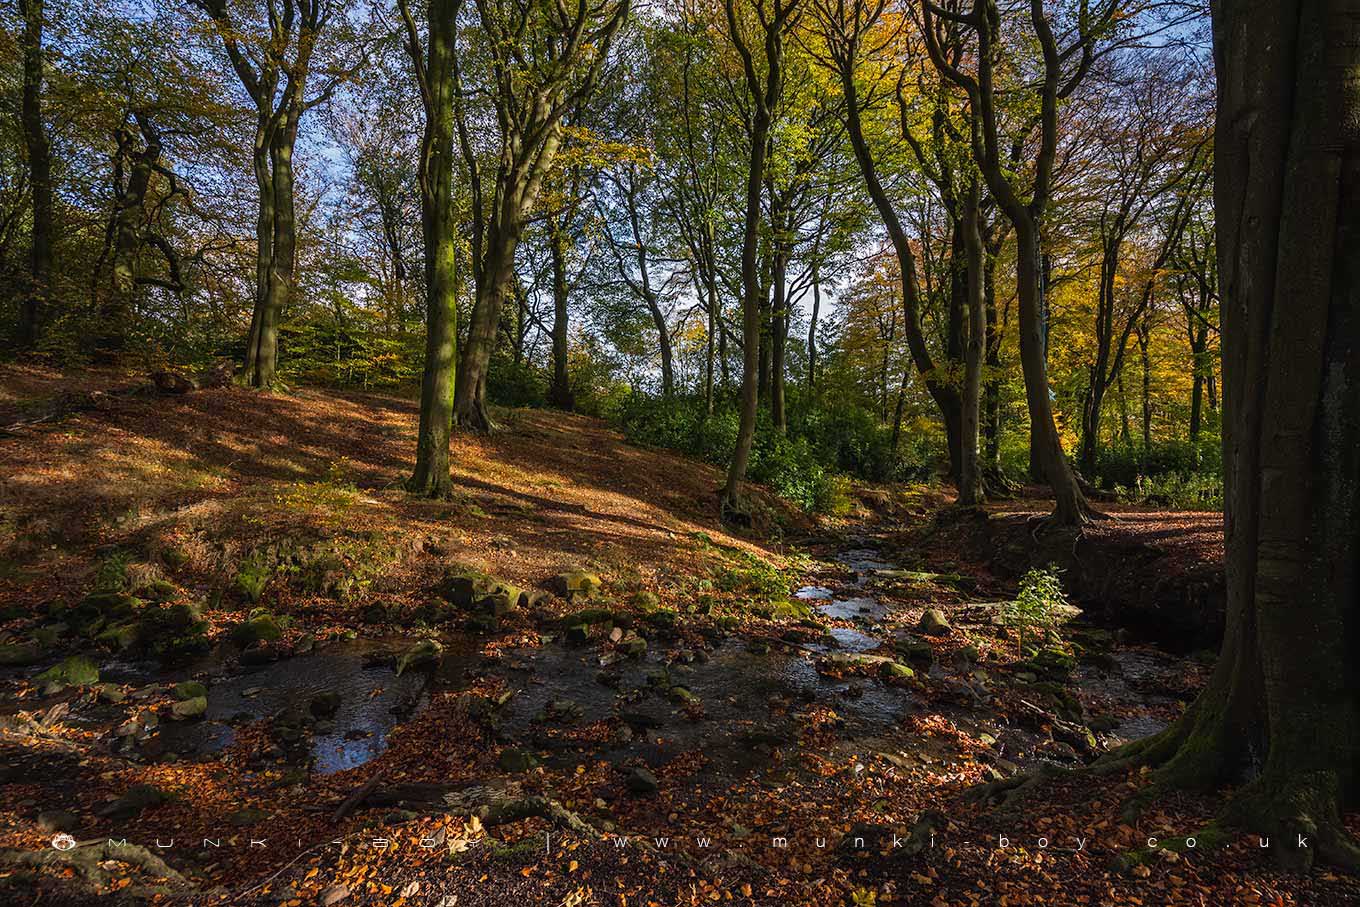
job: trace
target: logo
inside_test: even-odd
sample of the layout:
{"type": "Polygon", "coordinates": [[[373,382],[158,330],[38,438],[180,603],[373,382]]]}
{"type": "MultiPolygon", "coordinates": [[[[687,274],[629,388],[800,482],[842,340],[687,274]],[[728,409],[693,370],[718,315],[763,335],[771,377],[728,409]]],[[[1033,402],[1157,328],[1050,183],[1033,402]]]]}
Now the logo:
{"type": "Polygon", "coordinates": [[[52,847],[59,851],[67,851],[72,849],[77,846],[77,842],[75,838],[69,834],[65,833],[59,833],[53,837],[51,843],[52,847]]]}

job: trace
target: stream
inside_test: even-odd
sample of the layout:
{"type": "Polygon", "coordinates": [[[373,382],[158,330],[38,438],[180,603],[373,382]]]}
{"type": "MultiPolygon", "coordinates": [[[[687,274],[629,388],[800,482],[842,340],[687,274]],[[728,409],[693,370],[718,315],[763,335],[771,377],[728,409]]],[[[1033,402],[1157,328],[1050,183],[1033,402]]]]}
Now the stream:
{"type": "MultiPolygon", "coordinates": [[[[112,739],[114,710],[99,705],[74,718],[106,734],[126,754],[150,760],[214,759],[237,740],[240,729],[271,718],[276,748],[272,753],[321,776],[360,766],[382,754],[394,729],[429,705],[432,692],[465,690],[476,679],[494,679],[515,694],[496,712],[494,734],[501,743],[531,751],[549,765],[573,765],[587,758],[656,767],[696,750],[705,756],[698,777],[734,779],[780,762],[777,750],[794,746],[809,729],[831,721],[835,740],[819,735],[817,750],[827,758],[877,752],[946,766],[959,754],[912,731],[909,716],[941,715],[1019,769],[1054,757],[1053,742],[997,713],[991,696],[1008,666],[996,657],[976,666],[943,660],[917,666],[917,682],[887,683],[877,675],[841,677],[819,668],[819,658],[896,656],[895,642],[914,633],[919,613],[878,592],[875,580],[903,573],[868,541],[858,541],[835,556],[840,568],[796,590],[794,596],[819,614],[822,630],[798,627],[762,646],[737,635],[714,634],[688,647],[659,633],[641,659],[620,659],[595,644],[574,647],[554,635],[539,646],[483,655],[476,639],[449,636],[438,671],[397,673],[395,664],[411,637],[327,641],[308,653],[257,666],[245,667],[223,650],[166,676],[152,664],[106,663],[106,679],[149,686],[194,679],[208,686],[206,714],[192,721],[167,721],[134,739],[112,739]],[[939,686],[953,695],[921,695],[939,686]]],[[[1177,707],[1177,680],[1184,662],[1154,649],[1115,646],[1096,659],[1081,661],[1068,686],[1090,716],[1108,716],[1096,723],[1101,746],[1111,746],[1161,729],[1177,707]]],[[[951,619],[975,635],[991,635],[996,628],[967,624],[962,612],[982,609],[950,610],[951,619]]]]}

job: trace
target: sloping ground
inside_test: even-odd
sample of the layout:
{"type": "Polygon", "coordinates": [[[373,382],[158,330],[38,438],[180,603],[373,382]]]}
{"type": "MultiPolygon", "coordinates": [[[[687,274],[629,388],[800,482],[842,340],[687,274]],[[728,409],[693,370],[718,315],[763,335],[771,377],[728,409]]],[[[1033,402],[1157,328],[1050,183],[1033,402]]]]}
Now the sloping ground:
{"type": "MultiPolygon", "coordinates": [[[[0,445],[0,563],[0,607],[18,613],[84,595],[109,552],[123,548],[134,560],[167,573],[193,597],[230,585],[241,560],[257,547],[333,540],[351,572],[365,554],[375,559],[369,593],[396,606],[429,587],[443,565],[456,560],[530,586],[563,569],[581,567],[638,580],[699,571],[708,549],[692,537],[700,532],[737,549],[765,555],[763,548],[727,535],[715,519],[720,473],[710,467],[662,452],[641,451],[593,419],[528,411],[506,413],[504,430],[488,439],[459,436],[452,452],[458,497],[445,503],[413,499],[400,489],[413,454],[416,416],[412,403],[388,397],[300,390],[290,395],[260,395],[237,389],[212,389],[185,395],[110,398],[99,408],[20,428],[0,445]]],[[[42,382],[30,370],[20,384],[0,375],[16,410],[24,407],[16,388],[32,399],[59,400],[86,386],[88,380],[42,382]]],[[[322,603],[333,612],[332,598],[281,588],[290,608],[322,603]]],[[[794,520],[777,505],[769,513],[794,520]]]]}

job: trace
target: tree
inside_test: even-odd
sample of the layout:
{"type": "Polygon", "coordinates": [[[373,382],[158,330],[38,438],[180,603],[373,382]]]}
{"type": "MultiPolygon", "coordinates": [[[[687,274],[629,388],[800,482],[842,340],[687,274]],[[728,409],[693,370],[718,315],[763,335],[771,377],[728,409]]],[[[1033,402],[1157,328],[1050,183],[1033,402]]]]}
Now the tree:
{"type": "Polygon", "coordinates": [[[455,108],[460,144],[471,187],[473,211],[472,270],[477,291],[466,342],[459,364],[454,401],[455,417],[460,426],[486,432],[493,427],[486,405],[486,382],[504,300],[513,294],[515,282],[515,254],[545,178],[562,143],[562,116],[587,100],[599,80],[612,43],[629,10],[629,0],[571,6],[542,0],[475,0],[487,70],[485,101],[494,114],[493,148],[496,164],[489,197],[483,184],[468,105],[463,103],[462,72],[457,51],[454,55],[455,108]]]}
{"type": "Polygon", "coordinates": [[[307,84],[313,70],[319,40],[338,12],[343,19],[344,7],[331,0],[270,0],[267,10],[256,9],[253,3],[230,3],[226,0],[191,0],[207,16],[256,112],[252,162],[258,190],[256,294],[246,352],[244,381],[255,388],[268,388],[274,383],[277,369],[279,321],[295,282],[297,244],[293,157],[302,114],[328,99],[345,75],[332,73],[317,93],[308,97],[307,84]]]}
{"type": "Polygon", "coordinates": [[[457,17],[463,0],[428,0],[424,53],[418,27],[407,0],[398,0],[406,35],[406,46],[426,117],[417,176],[421,194],[421,219],[424,250],[426,297],[426,336],[415,469],[406,487],[414,493],[431,497],[447,497],[451,491],[449,448],[452,427],[457,334],[457,235],[453,194],[455,62],[457,17]]]}
{"type": "Polygon", "coordinates": [[[19,346],[32,346],[38,338],[45,303],[50,292],[53,267],[54,216],[51,144],[43,110],[44,82],[44,33],[45,17],[44,0],[18,0],[23,23],[20,35],[22,54],[22,93],[20,120],[26,149],[32,208],[29,285],[21,304],[18,338],[19,346]]]}
{"type": "Polygon", "coordinates": [[[1215,187],[1222,296],[1227,626],[1219,661],[1205,690],[1173,728],[1127,747],[1112,764],[1156,764],[1156,786],[1209,789],[1248,778],[1233,794],[1226,813],[1228,820],[1269,836],[1276,856],[1304,868],[1317,859],[1360,871],[1360,848],[1342,825],[1341,814],[1360,803],[1360,586],[1360,458],[1360,321],[1360,97],[1354,89],[1360,53],[1353,31],[1360,4],[1245,0],[1216,0],[1213,9],[1218,88],[1215,187]]]}
{"type": "Polygon", "coordinates": [[[940,411],[946,431],[951,476],[958,482],[960,474],[961,400],[958,388],[948,381],[944,370],[937,368],[922,329],[922,308],[917,263],[911,237],[887,190],[879,166],[864,129],[863,114],[875,102],[871,92],[863,97],[858,84],[859,70],[866,57],[873,56],[896,40],[896,30],[878,27],[888,4],[885,0],[852,0],[848,2],[819,0],[816,6],[822,49],[816,56],[839,80],[844,98],[844,114],[847,132],[867,190],[889,236],[898,260],[904,316],[904,331],[912,362],[940,411]]]}
{"type": "Polygon", "coordinates": [[[966,13],[923,0],[921,30],[929,57],[943,76],[966,91],[973,115],[980,123],[971,136],[974,158],[991,194],[1014,227],[1017,247],[1017,282],[1021,362],[1031,425],[1032,447],[1055,498],[1054,523],[1078,525],[1094,517],[1063,451],[1054,416],[1047,371],[1045,320],[1042,316],[1040,234],[1044,215],[1049,203],[1058,139],[1058,104],[1075,90],[1095,58],[1097,37],[1109,28],[1121,9],[1119,0],[1104,0],[1094,12],[1084,0],[1067,42],[1061,45],[1041,0],[1030,0],[1028,20],[1042,57],[1037,83],[1038,141],[1027,198],[1003,158],[997,94],[997,66],[1005,52],[1001,13],[995,0],[974,0],[966,13]],[[961,60],[951,60],[946,51],[960,26],[976,37],[975,73],[964,72],[961,60]]]}
{"type": "Polygon", "coordinates": [[[784,85],[784,40],[800,17],[800,0],[753,0],[750,9],[738,13],[737,0],[724,0],[729,37],[740,58],[751,108],[749,134],[749,155],[746,185],[744,227],[741,259],[743,366],[739,431],[721,502],[723,512],[734,515],[746,512],[741,493],[754,437],[758,405],[759,355],[763,289],[757,263],[762,194],[771,127],[784,85]],[[745,32],[752,17],[756,20],[754,30],[763,47],[763,59],[758,66],[745,32]]]}

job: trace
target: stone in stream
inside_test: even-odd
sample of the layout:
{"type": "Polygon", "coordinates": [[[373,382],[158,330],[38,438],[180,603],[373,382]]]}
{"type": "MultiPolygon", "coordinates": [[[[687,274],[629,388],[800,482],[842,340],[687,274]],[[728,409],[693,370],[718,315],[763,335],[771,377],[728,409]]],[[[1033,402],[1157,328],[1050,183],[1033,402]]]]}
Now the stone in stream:
{"type": "Polygon", "coordinates": [[[588,642],[590,634],[590,625],[585,623],[579,623],[571,626],[567,629],[566,638],[567,643],[573,645],[583,645],[588,642]]]}
{"type": "Polygon", "coordinates": [[[69,686],[92,686],[99,681],[99,669],[89,658],[82,656],[70,656],[57,665],[41,673],[34,678],[35,682],[43,685],[43,693],[48,694],[54,693],[69,686]]]}
{"type": "Polygon", "coordinates": [[[952,632],[952,628],[941,609],[928,609],[923,614],[918,625],[918,629],[927,635],[934,636],[949,636],[952,632]]]}
{"type": "Polygon", "coordinates": [[[312,697],[309,703],[309,710],[311,714],[319,718],[329,718],[334,716],[339,709],[341,702],[341,695],[333,691],[325,691],[312,697]]]}
{"type": "Polygon", "coordinates": [[[886,680],[909,680],[915,677],[915,673],[911,667],[895,662],[889,661],[880,665],[880,674],[886,680]]]}
{"type": "Polygon", "coordinates": [[[397,672],[399,676],[408,670],[433,670],[437,668],[442,659],[443,647],[438,641],[431,639],[425,639],[418,642],[402,655],[397,664],[397,672]]]}
{"type": "Polygon", "coordinates": [[[198,681],[186,681],[175,685],[173,689],[173,694],[177,700],[182,701],[202,697],[206,697],[208,691],[205,685],[198,681]]]}
{"type": "Polygon", "coordinates": [[[195,696],[195,697],[175,702],[171,707],[171,717],[176,720],[184,720],[201,717],[206,713],[208,704],[206,696],[195,696]]]}
{"type": "Polygon", "coordinates": [[[622,640],[619,646],[620,651],[626,656],[633,659],[640,659],[647,653],[647,640],[638,636],[632,636],[622,640]]]}
{"type": "Polygon", "coordinates": [[[274,641],[281,638],[282,633],[278,622],[274,616],[266,611],[254,615],[247,620],[235,626],[231,631],[231,640],[243,648],[262,641],[274,641]]]}

